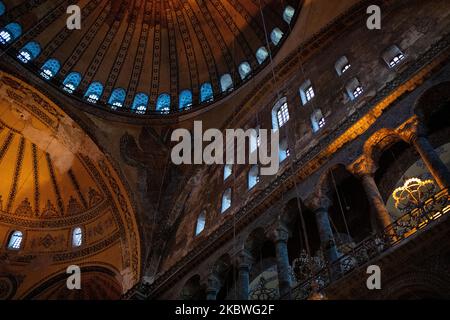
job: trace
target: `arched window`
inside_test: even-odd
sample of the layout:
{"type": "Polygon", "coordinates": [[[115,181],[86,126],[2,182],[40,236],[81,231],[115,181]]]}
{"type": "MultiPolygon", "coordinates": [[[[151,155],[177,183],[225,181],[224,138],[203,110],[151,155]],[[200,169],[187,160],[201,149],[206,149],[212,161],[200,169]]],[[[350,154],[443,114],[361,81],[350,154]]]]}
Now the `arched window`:
{"type": "Polygon", "coordinates": [[[290,24],[295,13],[295,9],[291,6],[287,6],[284,11],[283,14],[283,18],[286,23],[290,24]]]}
{"type": "Polygon", "coordinates": [[[225,164],[224,169],[224,181],[228,179],[231,175],[232,174],[233,166],[232,164],[225,164]]]}
{"type": "Polygon", "coordinates": [[[111,107],[113,110],[123,107],[126,97],[126,91],[122,88],[116,88],[112,93],[109,99],[108,103],[111,107]]]}
{"type": "Polygon", "coordinates": [[[355,100],[360,96],[362,95],[364,91],[362,86],[357,78],[354,78],[350,80],[346,86],[346,90],[348,95],[351,100],[355,100]]]}
{"type": "Polygon", "coordinates": [[[193,102],[192,101],[192,92],[189,90],[185,90],[181,92],[179,98],[179,107],[182,111],[184,109],[190,109],[188,108],[192,107],[193,102]]]}
{"type": "Polygon", "coordinates": [[[405,58],[405,54],[401,51],[399,47],[395,45],[394,45],[385,50],[382,56],[384,61],[385,61],[390,68],[393,68],[401,63],[405,58]]]}
{"type": "Polygon", "coordinates": [[[214,96],[212,86],[210,83],[205,83],[201,86],[200,95],[200,102],[203,103],[207,102],[211,102],[214,100],[214,96]]]}
{"type": "Polygon", "coordinates": [[[228,92],[233,90],[233,82],[232,78],[230,74],[226,74],[222,76],[220,81],[221,85],[222,92],[228,92]]]}
{"type": "Polygon", "coordinates": [[[171,101],[170,95],[165,93],[162,93],[158,98],[156,105],[156,110],[161,112],[162,113],[169,113],[170,109],[171,101]]]}
{"type": "Polygon", "coordinates": [[[288,145],[286,137],[285,139],[281,140],[279,150],[279,161],[280,163],[287,159],[290,155],[290,151],[288,145]]]}
{"type": "Polygon", "coordinates": [[[67,92],[72,94],[76,89],[79,85],[81,81],[81,75],[77,72],[71,72],[65,79],[63,83],[63,90],[67,92]]]}
{"type": "Polygon", "coordinates": [[[271,40],[274,45],[277,46],[281,40],[284,34],[279,28],[275,28],[271,33],[271,40]]]}
{"type": "Polygon", "coordinates": [[[103,85],[99,82],[93,82],[89,87],[85,94],[85,99],[89,102],[94,104],[97,103],[101,96],[103,92],[103,85]]]}
{"type": "Polygon", "coordinates": [[[258,165],[253,165],[249,171],[248,174],[248,189],[250,190],[256,186],[256,184],[258,184],[260,180],[259,169],[258,165]]]}
{"type": "Polygon", "coordinates": [[[229,188],[223,193],[222,197],[222,201],[221,212],[223,213],[228,210],[231,206],[232,200],[232,192],[231,188],[229,188]]]}
{"type": "Polygon", "coordinates": [[[13,231],[10,236],[8,244],[8,249],[13,250],[18,250],[21,248],[23,239],[23,233],[20,231],[13,231]]]}
{"type": "Polygon", "coordinates": [[[4,4],[3,1],[0,1],[0,16],[1,16],[5,13],[6,9],[4,4]]]}
{"type": "Polygon", "coordinates": [[[321,110],[319,109],[317,109],[312,113],[311,118],[311,123],[314,134],[315,133],[317,132],[326,125],[326,122],[321,110]]]}
{"type": "Polygon", "coordinates": [[[73,247],[79,247],[82,245],[83,241],[83,233],[81,228],[80,227],[76,227],[78,228],[73,229],[72,236],[72,243],[73,247]]]}
{"type": "Polygon", "coordinates": [[[304,105],[305,105],[315,97],[315,93],[311,82],[310,80],[306,80],[302,85],[299,90],[303,106],[304,105]]]}
{"type": "Polygon", "coordinates": [[[206,215],[205,211],[202,211],[200,215],[198,216],[197,221],[195,235],[197,236],[202,233],[205,228],[206,222],[206,215]]]}
{"type": "Polygon", "coordinates": [[[272,110],[272,121],[273,127],[274,129],[278,129],[282,127],[288,122],[290,118],[289,113],[287,102],[287,99],[288,98],[284,97],[277,102],[272,110]]]}
{"type": "Polygon", "coordinates": [[[132,108],[136,114],[145,114],[148,106],[149,99],[147,94],[143,93],[137,93],[135,97],[133,103],[132,108]]]}
{"type": "Polygon", "coordinates": [[[261,47],[257,50],[256,55],[256,57],[259,64],[262,64],[269,56],[269,54],[266,48],[265,47],[261,47]]]}
{"type": "Polygon", "coordinates": [[[41,67],[41,71],[40,75],[47,80],[49,80],[55,76],[59,71],[61,66],[59,61],[55,59],[50,59],[41,67]]]}
{"type": "Polygon", "coordinates": [[[26,63],[33,60],[38,57],[41,52],[41,48],[39,44],[37,42],[33,41],[32,42],[28,42],[19,52],[18,56],[17,57],[21,62],[26,63]]]}
{"type": "Polygon", "coordinates": [[[244,80],[249,76],[252,70],[250,64],[248,62],[244,62],[242,63],[241,63],[238,69],[241,79],[244,80]]]}
{"type": "Polygon", "coordinates": [[[335,69],[338,75],[340,76],[344,74],[351,66],[346,56],[342,56],[336,63],[335,65],[335,69]]]}
{"type": "Polygon", "coordinates": [[[0,43],[3,45],[10,43],[17,39],[22,33],[22,28],[19,24],[14,22],[7,25],[3,28],[0,31],[0,43]]]}

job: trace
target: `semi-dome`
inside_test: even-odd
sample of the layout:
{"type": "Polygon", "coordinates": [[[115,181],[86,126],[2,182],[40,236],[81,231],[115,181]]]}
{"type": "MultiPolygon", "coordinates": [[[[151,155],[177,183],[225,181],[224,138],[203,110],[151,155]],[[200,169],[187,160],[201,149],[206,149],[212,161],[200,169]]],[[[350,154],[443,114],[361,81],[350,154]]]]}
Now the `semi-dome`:
{"type": "Polygon", "coordinates": [[[103,0],[75,1],[79,7],[68,7],[67,1],[0,1],[4,9],[0,11],[0,46],[44,79],[62,90],[67,94],[98,107],[141,114],[155,113],[164,114],[187,110],[216,101],[239,87],[265,66],[280,47],[291,29],[300,10],[302,1],[298,0],[281,1],[275,0],[228,1],[213,0],[179,1],[121,0],[113,1],[103,0]],[[68,24],[75,25],[78,8],[81,14],[81,29],[75,30],[68,29],[68,24]]]}

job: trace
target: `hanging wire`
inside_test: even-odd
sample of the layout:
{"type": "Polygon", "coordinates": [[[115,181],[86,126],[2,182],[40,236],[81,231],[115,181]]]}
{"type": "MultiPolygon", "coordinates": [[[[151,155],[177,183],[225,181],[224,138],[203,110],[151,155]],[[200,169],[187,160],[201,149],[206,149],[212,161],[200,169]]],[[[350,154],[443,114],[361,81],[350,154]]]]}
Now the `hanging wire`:
{"type": "Polygon", "coordinates": [[[330,172],[334,188],[338,198],[338,201],[343,219],[344,224],[346,229],[347,235],[351,238],[350,232],[348,226],[344,210],[342,204],[339,190],[338,190],[334,175],[332,169],[330,169],[330,172]]]}

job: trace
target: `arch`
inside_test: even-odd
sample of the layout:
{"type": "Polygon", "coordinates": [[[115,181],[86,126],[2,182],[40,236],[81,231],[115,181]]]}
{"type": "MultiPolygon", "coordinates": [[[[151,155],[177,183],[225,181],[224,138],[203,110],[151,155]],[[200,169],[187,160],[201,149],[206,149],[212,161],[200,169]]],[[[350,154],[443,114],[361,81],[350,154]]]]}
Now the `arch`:
{"type": "Polygon", "coordinates": [[[89,102],[95,104],[97,103],[101,96],[103,92],[103,85],[99,82],[92,82],[86,91],[84,98],[89,102]]]}
{"type": "Polygon", "coordinates": [[[49,80],[53,78],[59,71],[61,66],[60,62],[56,59],[48,59],[41,68],[41,70],[40,74],[44,79],[49,80]]]}
{"type": "Polygon", "coordinates": [[[269,54],[268,50],[264,47],[260,47],[257,51],[256,53],[256,57],[259,64],[260,64],[264,63],[269,56],[269,54]]]}
{"type": "Polygon", "coordinates": [[[41,52],[41,48],[39,44],[35,41],[31,41],[26,44],[19,52],[18,56],[17,57],[21,62],[26,63],[27,63],[33,60],[39,56],[41,52]]]}
{"type": "Polygon", "coordinates": [[[239,65],[239,69],[238,69],[241,79],[244,80],[249,77],[252,71],[250,64],[248,62],[244,62],[239,65]]]}
{"type": "Polygon", "coordinates": [[[225,74],[223,75],[222,75],[220,80],[221,88],[221,89],[223,93],[231,91],[234,89],[233,81],[231,75],[229,74],[225,74]]]}
{"type": "Polygon", "coordinates": [[[435,85],[425,91],[416,101],[412,108],[411,113],[416,115],[427,124],[429,123],[431,118],[436,112],[450,104],[450,81],[446,81],[435,85]]]}
{"type": "Polygon", "coordinates": [[[69,93],[73,93],[78,87],[81,82],[82,78],[80,73],[76,72],[71,72],[65,79],[63,82],[63,90],[69,93]]]}
{"type": "Polygon", "coordinates": [[[188,280],[186,282],[181,291],[178,297],[182,300],[205,300],[206,296],[205,291],[200,282],[201,278],[200,279],[200,275],[194,275],[188,280]]]}
{"type": "Polygon", "coordinates": [[[387,128],[383,128],[373,134],[368,138],[364,144],[363,149],[364,154],[369,160],[373,162],[378,163],[382,153],[398,142],[403,141],[402,137],[393,129],[387,128]]]}
{"type": "Polygon", "coordinates": [[[0,30],[0,44],[5,45],[10,43],[14,41],[21,36],[22,32],[22,28],[20,24],[13,22],[14,23],[10,23],[0,30]]]}
{"type": "Polygon", "coordinates": [[[283,18],[286,23],[290,24],[292,22],[292,18],[293,18],[295,14],[295,10],[292,6],[288,5],[284,10],[283,14],[283,18]]]}
{"type": "Polygon", "coordinates": [[[11,233],[8,240],[8,249],[11,250],[19,250],[22,248],[23,244],[23,239],[24,237],[22,232],[18,230],[16,230],[12,232],[11,233]]]}
{"type": "Polygon", "coordinates": [[[133,111],[137,114],[145,114],[148,107],[149,99],[148,95],[144,93],[137,93],[133,101],[132,107],[133,111]]]}
{"type": "Polygon", "coordinates": [[[165,93],[159,95],[156,105],[156,110],[162,113],[169,113],[170,111],[171,103],[171,99],[169,94],[165,93]]]}
{"type": "Polygon", "coordinates": [[[125,89],[121,88],[118,88],[114,89],[108,101],[108,103],[111,107],[113,110],[119,108],[123,107],[126,97],[126,93],[125,89]]]}
{"type": "Polygon", "coordinates": [[[203,103],[211,102],[214,100],[214,96],[213,89],[211,83],[206,83],[202,84],[200,92],[200,102],[203,103]]]}
{"type": "Polygon", "coordinates": [[[271,38],[272,43],[276,46],[279,44],[284,35],[284,33],[277,27],[273,29],[270,36],[271,38]]]}
{"type": "Polygon", "coordinates": [[[188,109],[192,107],[193,101],[192,92],[189,90],[184,90],[180,93],[179,98],[179,109],[181,110],[188,109]]]}

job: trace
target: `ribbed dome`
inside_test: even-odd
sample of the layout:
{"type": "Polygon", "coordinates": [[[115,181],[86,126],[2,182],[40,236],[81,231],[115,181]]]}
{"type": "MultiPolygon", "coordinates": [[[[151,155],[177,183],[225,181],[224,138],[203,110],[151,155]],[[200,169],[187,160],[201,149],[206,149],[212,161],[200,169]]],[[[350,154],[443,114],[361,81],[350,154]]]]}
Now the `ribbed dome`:
{"type": "Polygon", "coordinates": [[[40,0],[32,1],[5,1],[1,22],[0,41],[9,53],[48,81],[70,94],[90,103],[116,110],[129,111],[140,114],[153,112],[166,113],[189,109],[198,105],[207,104],[217,100],[242,84],[269,62],[270,52],[275,53],[289,32],[300,9],[301,0],[188,0],[92,0],[76,1],[81,10],[81,30],[69,30],[66,25],[69,16],[66,12],[71,1],[40,0]]]}

